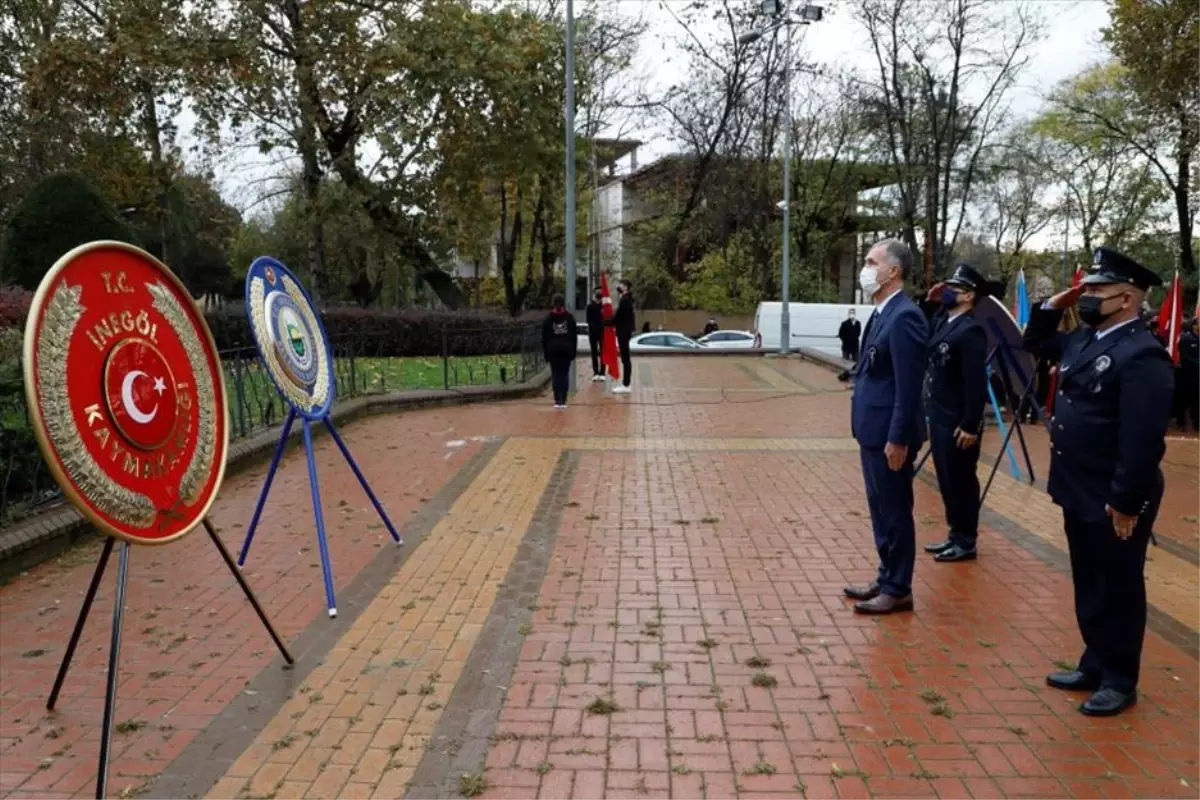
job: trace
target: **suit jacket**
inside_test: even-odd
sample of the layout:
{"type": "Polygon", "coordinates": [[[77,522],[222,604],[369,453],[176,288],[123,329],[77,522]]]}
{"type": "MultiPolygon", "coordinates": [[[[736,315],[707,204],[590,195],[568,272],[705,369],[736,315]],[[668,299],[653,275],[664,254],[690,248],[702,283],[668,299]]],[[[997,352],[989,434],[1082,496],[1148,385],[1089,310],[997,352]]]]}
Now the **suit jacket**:
{"type": "Polygon", "coordinates": [[[852,344],[857,348],[861,335],[861,324],[856,320],[846,319],[840,324],[838,332],[838,338],[845,344],[852,344]]]}
{"type": "Polygon", "coordinates": [[[856,368],[851,408],[852,434],[863,448],[883,448],[888,442],[918,448],[926,438],[921,398],[928,328],[925,316],[903,291],[886,304],[882,311],[876,311],[866,327],[856,368]]]}
{"type": "Polygon", "coordinates": [[[1105,504],[1127,515],[1139,515],[1161,496],[1163,484],[1160,468],[1173,399],[1173,365],[1166,351],[1141,320],[1135,320],[1097,340],[1091,327],[1064,333],[1056,331],[1063,314],[1062,310],[1033,309],[1024,337],[1026,349],[1040,357],[1056,358],[1060,362],[1058,385],[1050,427],[1052,453],[1047,489],[1055,503],[1087,519],[1102,520],[1106,517],[1105,504]]]}
{"type": "Polygon", "coordinates": [[[944,310],[932,315],[932,330],[927,350],[927,368],[924,385],[923,399],[926,416],[931,423],[950,428],[959,428],[968,433],[979,434],[982,427],[987,388],[987,339],[985,331],[972,312],[967,312],[951,321],[944,310]]]}

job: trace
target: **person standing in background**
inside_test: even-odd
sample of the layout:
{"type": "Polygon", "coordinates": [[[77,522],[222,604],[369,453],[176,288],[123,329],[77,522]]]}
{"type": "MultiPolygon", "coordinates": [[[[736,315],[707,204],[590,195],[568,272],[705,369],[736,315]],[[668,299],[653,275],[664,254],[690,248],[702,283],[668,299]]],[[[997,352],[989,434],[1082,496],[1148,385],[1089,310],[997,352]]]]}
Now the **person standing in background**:
{"type": "Polygon", "coordinates": [[[1180,410],[1177,418],[1181,430],[1186,431],[1188,415],[1195,430],[1200,431],[1200,334],[1200,318],[1193,317],[1187,321],[1179,342],[1180,358],[1180,365],[1177,371],[1177,377],[1180,389],[1180,410]]]}
{"type": "Polygon", "coordinates": [[[551,368],[551,379],[554,398],[554,409],[567,409],[567,398],[569,387],[569,372],[577,355],[578,343],[578,326],[573,316],[565,307],[565,296],[557,293],[552,300],[553,308],[543,323],[542,336],[544,355],[551,368]]]}
{"type": "Polygon", "coordinates": [[[631,281],[623,277],[618,284],[619,302],[615,313],[611,321],[616,334],[621,361],[622,375],[622,385],[613,389],[614,394],[630,394],[631,376],[631,364],[630,341],[636,325],[631,281]]]}
{"type": "Polygon", "coordinates": [[[913,486],[915,457],[926,436],[921,401],[929,327],[919,307],[902,291],[915,259],[909,247],[901,240],[889,239],[876,243],[868,253],[858,279],[865,296],[872,298],[876,306],[865,328],[851,403],[851,432],[858,443],[868,504],[879,561],[877,578],[867,586],[846,586],[844,594],[857,601],[854,611],[864,614],[885,614],[913,610],[912,583],[916,549],[913,486]]]}
{"type": "Polygon", "coordinates": [[[861,324],[856,318],[854,309],[850,309],[847,317],[840,325],[837,336],[841,342],[842,354],[843,359],[856,362],[858,358],[861,334],[861,324]]]}
{"type": "Polygon", "coordinates": [[[599,382],[604,380],[604,365],[602,355],[602,339],[604,323],[602,303],[602,290],[598,288],[594,291],[592,300],[586,305],[586,318],[593,375],[592,382],[599,382]]]}
{"type": "Polygon", "coordinates": [[[1158,275],[1117,251],[1101,248],[1095,251],[1093,271],[1079,285],[1056,295],[1033,312],[1024,334],[1025,349],[1036,356],[1058,358],[1061,376],[1051,426],[1051,459],[1046,491],[1062,509],[1073,582],[1076,618],[1085,647],[1076,668],[1047,675],[1047,684],[1060,690],[1091,692],[1078,710],[1089,716],[1113,716],[1135,704],[1148,611],[1144,569],[1148,546],[1165,487],[1161,468],[1174,388],[1171,358],[1138,313],[1148,288],[1163,284],[1158,275]],[[1084,327],[1065,334],[1057,331],[1065,309],[1077,304],[1084,327]]]}

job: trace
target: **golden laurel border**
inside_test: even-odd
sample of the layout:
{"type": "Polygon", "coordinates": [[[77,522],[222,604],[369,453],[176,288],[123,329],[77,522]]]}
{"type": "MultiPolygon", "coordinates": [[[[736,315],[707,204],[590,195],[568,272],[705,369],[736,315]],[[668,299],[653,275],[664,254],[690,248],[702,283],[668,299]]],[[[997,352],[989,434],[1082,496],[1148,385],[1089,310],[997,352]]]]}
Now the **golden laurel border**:
{"type": "MultiPolygon", "coordinates": [[[[151,523],[134,526],[88,493],[90,486],[75,477],[90,467],[99,471],[99,478],[112,484],[119,491],[143,498],[151,507],[157,519],[158,511],[149,499],[112,482],[91,459],[73,422],[66,392],[66,353],[71,333],[86,309],[79,301],[83,287],[64,284],[51,294],[52,288],[60,275],[75,259],[93,250],[106,249],[123,250],[152,265],[166,284],[174,285],[182,296],[190,296],[181,281],[161,262],[145,251],[123,242],[99,240],[76,247],[59,258],[43,278],[32,300],[23,338],[23,369],[27,407],[37,441],[49,468],[67,499],[102,533],[138,545],[162,545],[176,540],[190,532],[206,515],[216,498],[223,481],[229,431],[228,424],[223,424],[221,437],[213,441],[210,463],[216,462],[214,485],[205,505],[193,510],[190,524],[168,537],[150,539],[131,534],[117,527],[94,510],[93,505],[131,527],[148,527],[151,523]],[[61,391],[54,406],[38,392],[54,389],[38,374],[45,369],[42,344],[50,342],[50,352],[59,352],[59,357],[50,361],[61,365],[61,391]],[[76,447],[73,453],[61,450],[56,441],[68,441],[73,433],[76,447]],[[39,317],[44,333],[37,336],[39,317]],[[64,290],[68,296],[65,300],[58,300],[64,290]],[[57,457],[58,453],[65,453],[61,463],[57,457]],[[44,305],[47,309],[45,314],[39,313],[44,305]],[[62,348],[55,351],[55,342],[62,348]]],[[[210,376],[216,396],[212,398],[212,420],[226,413],[224,374],[219,368],[214,373],[206,368],[202,372],[210,376]]],[[[196,329],[215,360],[217,347],[203,316],[196,315],[196,329]]],[[[201,395],[201,387],[197,386],[195,394],[201,395]]]]}
{"type": "Polygon", "coordinates": [[[212,374],[198,338],[182,335],[190,324],[187,314],[169,288],[160,282],[145,285],[154,299],[153,307],[161,313],[178,335],[183,346],[196,382],[193,392],[198,408],[196,445],[189,463],[181,479],[179,491],[181,500],[188,505],[193,504],[201,492],[211,471],[215,450],[215,434],[216,422],[215,399],[209,390],[212,374]]]}
{"type": "Polygon", "coordinates": [[[317,373],[312,394],[306,393],[287,378],[287,370],[280,362],[271,343],[265,315],[265,281],[260,275],[251,282],[250,292],[251,320],[252,329],[266,368],[289,403],[300,410],[307,411],[321,407],[327,402],[329,377],[328,344],[325,340],[309,302],[296,282],[282,274],[281,279],[285,290],[300,311],[314,339],[317,359],[317,373]]]}
{"type": "MultiPolygon", "coordinates": [[[[74,420],[67,385],[67,354],[72,335],[85,310],[80,301],[82,286],[69,286],[65,281],[56,290],[47,307],[37,345],[37,381],[42,390],[41,402],[45,415],[46,432],[55,452],[59,454],[70,481],[100,509],[111,517],[131,527],[148,529],[155,521],[159,512],[149,497],[117,484],[99,466],[87,449],[74,420]]],[[[50,453],[45,453],[48,462],[54,463],[50,453]]]]}

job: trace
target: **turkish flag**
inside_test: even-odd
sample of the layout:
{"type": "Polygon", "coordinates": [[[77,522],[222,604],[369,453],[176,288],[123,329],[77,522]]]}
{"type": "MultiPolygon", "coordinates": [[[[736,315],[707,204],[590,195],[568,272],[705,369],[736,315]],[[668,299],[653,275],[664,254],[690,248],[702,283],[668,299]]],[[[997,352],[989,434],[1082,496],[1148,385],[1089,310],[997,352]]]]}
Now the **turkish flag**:
{"type": "Polygon", "coordinates": [[[1082,267],[1077,267],[1073,277],[1072,284],[1072,288],[1078,286],[1082,281],[1085,275],[1084,271],[1082,267]]]}
{"type": "Polygon", "coordinates": [[[620,379],[620,366],[618,356],[615,329],[610,323],[614,315],[614,311],[606,275],[601,273],[601,295],[602,313],[605,324],[601,341],[601,359],[609,376],[614,380],[620,379]]]}
{"type": "Polygon", "coordinates": [[[1183,300],[1179,274],[1176,270],[1171,286],[1158,314],[1159,334],[1165,341],[1166,347],[1175,365],[1179,366],[1180,356],[1179,342],[1182,331],[1183,300]]]}

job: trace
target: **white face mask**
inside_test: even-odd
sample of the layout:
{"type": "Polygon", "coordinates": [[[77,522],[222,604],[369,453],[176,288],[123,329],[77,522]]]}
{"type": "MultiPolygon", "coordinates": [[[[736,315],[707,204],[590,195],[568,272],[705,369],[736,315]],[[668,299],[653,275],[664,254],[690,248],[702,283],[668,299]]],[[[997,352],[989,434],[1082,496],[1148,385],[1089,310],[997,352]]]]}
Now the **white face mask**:
{"type": "Polygon", "coordinates": [[[864,266],[861,270],[859,276],[859,284],[865,294],[869,297],[873,297],[880,287],[878,276],[878,272],[875,268],[868,266],[864,266]]]}

